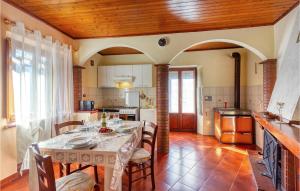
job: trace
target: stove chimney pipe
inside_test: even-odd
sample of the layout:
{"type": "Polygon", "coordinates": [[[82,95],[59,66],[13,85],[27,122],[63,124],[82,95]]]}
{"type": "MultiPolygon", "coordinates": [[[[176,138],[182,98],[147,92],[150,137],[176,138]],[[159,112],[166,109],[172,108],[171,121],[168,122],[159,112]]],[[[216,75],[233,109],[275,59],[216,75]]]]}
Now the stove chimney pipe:
{"type": "Polygon", "coordinates": [[[234,106],[236,109],[240,109],[240,57],[241,59],[240,53],[236,52],[235,52],[231,54],[233,55],[232,56],[235,60],[235,68],[234,85],[234,106]]]}

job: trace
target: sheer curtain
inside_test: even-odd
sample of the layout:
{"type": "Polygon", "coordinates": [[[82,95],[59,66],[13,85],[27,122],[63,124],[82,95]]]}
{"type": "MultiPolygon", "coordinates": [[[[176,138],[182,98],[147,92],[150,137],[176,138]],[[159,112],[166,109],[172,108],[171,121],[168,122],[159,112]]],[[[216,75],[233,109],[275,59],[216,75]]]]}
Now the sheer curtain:
{"type": "Polygon", "coordinates": [[[53,119],[56,123],[64,121],[72,117],[73,109],[73,73],[72,56],[72,52],[70,48],[66,45],[61,45],[57,40],[53,45],[53,119]]]}
{"type": "Polygon", "coordinates": [[[44,39],[39,31],[29,32],[26,31],[23,23],[17,23],[11,30],[11,59],[10,70],[12,73],[12,85],[14,101],[14,112],[17,128],[17,150],[18,162],[22,162],[26,151],[29,145],[33,142],[44,140],[50,138],[52,134],[54,122],[62,121],[70,117],[73,111],[73,104],[72,85],[73,81],[72,70],[72,62],[71,49],[66,45],[62,45],[58,42],[53,43],[51,36],[44,39]]]}

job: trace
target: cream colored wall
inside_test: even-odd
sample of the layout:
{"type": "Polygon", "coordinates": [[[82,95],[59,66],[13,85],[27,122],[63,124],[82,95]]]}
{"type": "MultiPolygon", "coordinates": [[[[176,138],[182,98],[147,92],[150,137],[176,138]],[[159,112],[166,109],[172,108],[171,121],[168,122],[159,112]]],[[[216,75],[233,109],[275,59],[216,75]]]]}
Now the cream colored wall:
{"type": "Polygon", "coordinates": [[[90,58],[84,65],[85,69],[82,70],[82,86],[84,87],[93,88],[97,88],[97,70],[98,64],[99,66],[103,59],[103,58],[104,57],[99,54],[96,54],[90,58]],[[93,60],[94,60],[94,66],[91,66],[90,61],[93,60]]]}
{"type": "MultiPolygon", "coordinates": [[[[78,49],[78,42],[69,37],[48,25],[41,21],[21,11],[1,0],[0,2],[1,8],[1,45],[0,49],[1,49],[0,59],[1,63],[0,72],[1,81],[0,86],[0,117],[0,135],[1,143],[0,160],[1,164],[0,169],[0,180],[7,177],[12,174],[17,172],[16,144],[16,128],[8,128],[10,129],[3,128],[7,125],[4,112],[5,114],[4,108],[6,107],[4,98],[5,90],[5,75],[4,67],[5,61],[3,56],[4,52],[4,46],[5,34],[8,29],[9,31],[9,26],[3,23],[3,19],[7,18],[13,21],[22,21],[28,28],[39,30],[44,35],[50,35],[56,40],[72,45],[76,49],[78,49]]],[[[74,62],[78,62],[75,59],[74,62]]]]}
{"type": "Polygon", "coordinates": [[[258,63],[262,62],[262,60],[256,55],[252,52],[251,51],[247,51],[246,66],[247,76],[246,80],[247,82],[247,86],[263,85],[263,65],[258,63]]]}
{"type": "Polygon", "coordinates": [[[100,50],[110,47],[121,46],[128,46],[140,50],[152,59],[157,64],[168,63],[177,55],[185,49],[200,42],[217,41],[223,41],[235,43],[250,49],[257,53],[262,59],[270,58],[274,58],[274,51],[273,26],[266,26],[264,27],[257,27],[240,29],[236,29],[212,31],[181,33],[162,35],[137,36],[133,37],[105,38],[78,40],[80,45],[79,53],[79,62],[82,66],[86,61],[86,60],[100,50]],[[167,36],[169,39],[169,44],[163,48],[158,46],[157,41],[161,36],[167,36]]]}
{"type": "Polygon", "coordinates": [[[202,68],[202,82],[204,87],[234,87],[234,60],[232,56],[231,56],[233,52],[239,52],[241,55],[241,85],[244,86],[246,85],[246,64],[245,59],[246,49],[225,49],[223,50],[196,51],[190,52],[185,52],[181,54],[175,59],[171,62],[171,66],[196,66],[202,68]]]}
{"type": "Polygon", "coordinates": [[[140,64],[153,64],[153,62],[149,57],[144,54],[131,54],[127,55],[117,55],[103,56],[103,61],[102,59],[101,65],[122,65],[140,64]]]}

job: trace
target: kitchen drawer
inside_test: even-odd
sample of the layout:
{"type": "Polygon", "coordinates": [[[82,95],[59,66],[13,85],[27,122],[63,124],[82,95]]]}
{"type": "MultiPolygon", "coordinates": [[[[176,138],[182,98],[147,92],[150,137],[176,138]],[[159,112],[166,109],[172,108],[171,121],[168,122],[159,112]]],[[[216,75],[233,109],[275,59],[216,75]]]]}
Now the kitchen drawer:
{"type": "Polygon", "coordinates": [[[222,116],[221,119],[221,131],[224,132],[235,132],[235,125],[236,127],[235,117],[233,116],[222,116]]]}
{"type": "Polygon", "coordinates": [[[236,131],[239,132],[243,133],[246,132],[251,132],[253,131],[252,124],[252,118],[249,116],[239,116],[237,117],[236,118],[236,131]]]}

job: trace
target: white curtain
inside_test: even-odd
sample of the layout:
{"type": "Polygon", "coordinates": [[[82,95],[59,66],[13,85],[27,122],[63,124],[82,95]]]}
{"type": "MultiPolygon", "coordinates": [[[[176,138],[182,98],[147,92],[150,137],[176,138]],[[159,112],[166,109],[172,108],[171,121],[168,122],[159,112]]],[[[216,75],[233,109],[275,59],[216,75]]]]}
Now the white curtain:
{"type": "Polygon", "coordinates": [[[66,45],[62,45],[58,42],[53,43],[51,36],[44,39],[39,31],[29,32],[26,31],[23,23],[17,23],[11,30],[11,67],[13,87],[14,105],[14,111],[17,128],[17,148],[18,162],[22,162],[23,158],[28,147],[31,143],[47,139],[51,137],[53,130],[53,123],[64,120],[70,116],[73,111],[73,96],[72,92],[73,88],[72,63],[71,49],[66,45]]]}
{"type": "Polygon", "coordinates": [[[53,118],[56,123],[59,122],[64,121],[72,117],[73,109],[73,73],[72,56],[72,52],[70,48],[66,45],[61,45],[57,40],[53,45],[53,118]]]}

